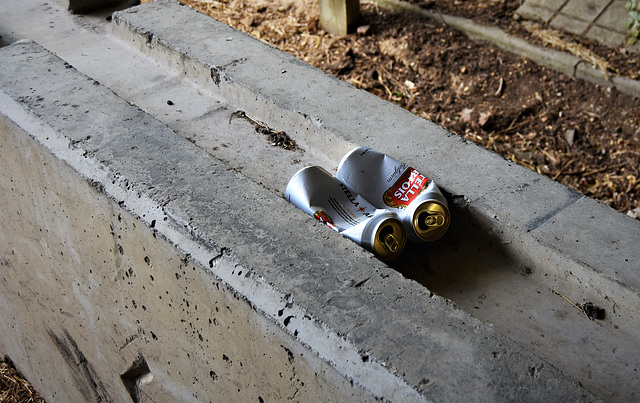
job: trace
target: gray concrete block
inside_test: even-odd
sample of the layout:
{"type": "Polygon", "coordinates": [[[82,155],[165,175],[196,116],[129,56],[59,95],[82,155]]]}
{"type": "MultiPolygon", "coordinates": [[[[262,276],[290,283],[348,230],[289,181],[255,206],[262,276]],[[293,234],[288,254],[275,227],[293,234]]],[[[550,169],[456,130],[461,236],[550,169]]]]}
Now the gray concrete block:
{"type": "MultiPolygon", "coordinates": [[[[91,176],[94,187],[115,200],[109,207],[131,214],[137,227],[152,227],[154,234],[193,258],[196,273],[210,273],[235,296],[256,310],[239,309],[245,319],[260,323],[260,316],[283,332],[267,343],[293,343],[335,371],[334,392],[392,399],[418,395],[434,400],[473,396],[477,400],[542,400],[561,397],[583,400],[569,376],[600,396],[633,398],[637,390],[616,381],[635,377],[638,326],[632,308],[640,305],[634,283],[602,274],[605,262],[594,259],[588,248],[615,254],[612,246],[595,236],[582,236],[579,246],[556,241],[553,220],[581,204],[580,196],[565,188],[463,140],[441,128],[337,80],[263,44],[176,3],[158,2],[115,15],[115,34],[155,60],[164,81],[173,76],[185,77],[160,91],[141,76],[127,76],[126,68],[105,73],[114,64],[106,63],[99,50],[124,60],[137,59],[137,70],[152,63],[106,34],[110,28],[90,29],[96,36],[81,33],[92,26],[89,19],[74,19],[57,42],[37,27],[20,33],[39,35],[59,53],[109,85],[127,101],[38,48],[0,60],[4,70],[2,114],[23,112],[19,126],[82,175],[91,176]],[[203,139],[212,125],[232,138],[252,134],[221,111],[219,101],[232,111],[238,109],[291,135],[305,147],[305,155],[324,155],[329,169],[355,144],[368,144],[408,162],[435,179],[450,195],[455,221],[444,242],[411,251],[393,266],[422,284],[414,282],[374,260],[355,245],[315,223],[278,197],[288,176],[257,159],[221,163],[207,142],[227,140],[203,139]],[[179,123],[180,116],[160,124],[166,113],[166,99],[173,89],[184,99],[194,93],[179,88],[195,83],[199,93],[213,92],[219,102],[199,109],[210,118],[199,126],[179,123]],[[607,304],[607,321],[591,322],[552,291],[561,285],[568,296],[607,304]],[[143,97],[147,88],[164,103],[165,110],[143,97]],[[31,128],[45,126],[58,147],[31,128]],[[430,292],[432,286],[455,301],[458,309],[449,301],[430,292]],[[251,177],[251,164],[264,175],[251,177]],[[357,387],[341,388],[347,378],[357,387]],[[146,114],[131,104],[145,105],[146,114]],[[70,42],[83,49],[68,50],[70,42]],[[145,90],[126,89],[139,84],[145,90]]],[[[562,223],[572,235],[582,225],[592,233],[605,218],[615,225],[619,213],[583,222],[576,213],[562,223]]],[[[135,362],[135,354],[123,358],[113,384],[123,388],[118,378],[135,362]]],[[[633,239],[638,229],[630,222],[619,235],[633,239]]],[[[169,263],[164,284],[181,272],[169,263]]],[[[58,327],[52,339],[68,340],[58,327]]],[[[188,283],[179,283],[173,290],[177,296],[188,283]]],[[[192,333],[188,350],[201,339],[192,333]]],[[[67,216],[56,211],[37,217],[67,216]]],[[[182,118],[198,120],[201,114],[195,113],[182,118]]],[[[65,224],[68,229],[90,218],[65,224]]],[[[276,345],[273,356],[287,351],[276,345]]],[[[244,356],[240,362],[253,362],[254,357],[244,356]]],[[[181,335],[167,332],[162,339],[181,335]]],[[[31,241],[20,238],[28,250],[31,241]]],[[[174,262],[185,256],[171,255],[174,262]]]]}
{"type": "MultiPolygon", "coordinates": [[[[432,178],[455,200],[465,200],[465,207],[457,212],[463,221],[480,221],[485,232],[496,235],[512,256],[518,256],[519,264],[528,264],[553,279],[563,277],[565,267],[585,278],[599,272],[595,267],[607,264],[599,260],[577,261],[572,258],[584,248],[609,250],[611,246],[595,238],[588,244],[572,245],[573,253],[565,253],[566,245],[557,245],[552,233],[545,230],[549,220],[579,201],[582,196],[544,177],[493,154],[397,107],[327,76],[323,73],[268,48],[258,58],[243,34],[226,31],[227,39],[209,42],[188,39],[174,23],[182,20],[180,8],[169,2],[158,2],[141,12],[125,11],[116,15],[117,33],[162,63],[168,60],[181,60],[180,65],[194,66],[199,64],[204,72],[211,66],[220,66],[233,53],[231,60],[243,60],[216,70],[212,80],[206,81],[206,75],[200,74],[195,76],[199,83],[232,99],[270,122],[289,127],[293,137],[313,147],[324,147],[328,155],[337,164],[345,148],[354,145],[370,145],[412,165],[432,178]],[[293,86],[281,77],[290,72],[305,85],[293,86]],[[259,73],[265,68],[257,66],[277,66],[267,77],[259,73]],[[152,32],[155,38],[147,42],[139,33],[152,32]],[[162,12],[172,15],[173,22],[162,21],[162,12]],[[194,52],[189,41],[197,43],[198,51],[194,52]],[[191,47],[189,52],[182,51],[186,45],[191,47]]],[[[538,50],[541,59],[554,59],[557,54],[568,59],[559,64],[573,74],[577,58],[561,53],[538,50]]],[[[202,19],[202,36],[221,29],[216,21],[202,19]]],[[[564,225],[599,227],[599,218],[585,224],[577,217],[564,225]]],[[[626,237],[637,237],[640,227],[632,225],[625,230],[626,237]]],[[[631,283],[622,285],[630,295],[637,294],[631,283]]],[[[602,287],[609,287],[612,280],[604,277],[602,287]]],[[[548,350],[549,359],[564,360],[548,350]]],[[[635,297],[627,299],[632,307],[638,301],[635,297]]],[[[447,18],[447,23],[456,24],[456,18],[447,18]]],[[[489,29],[478,29],[478,37],[489,29]]],[[[545,287],[553,287],[552,279],[545,287]]],[[[571,364],[562,368],[571,371],[571,364]]],[[[586,356],[575,350],[576,355],[586,356]]]]}
{"type": "Polygon", "coordinates": [[[598,16],[608,7],[612,0],[569,0],[560,11],[565,15],[582,19],[587,19],[591,22],[595,21],[598,16]]]}
{"type": "Polygon", "coordinates": [[[581,35],[586,32],[590,25],[590,21],[583,20],[577,17],[563,13],[559,13],[550,21],[550,26],[555,29],[569,32],[577,35],[581,35]]]}
{"type": "Polygon", "coordinates": [[[543,7],[537,6],[528,2],[526,2],[517,9],[516,14],[523,18],[528,19],[534,21],[542,21],[546,23],[550,21],[557,11],[543,7]]]}
{"type": "Polygon", "coordinates": [[[610,30],[610,29],[602,27],[598,25],[594,25],[587,31],[586,36],[591,39],[596,40],[606,45],[614,48],[623,45],[627,37],[626,33],[622,33],[610,30]]]}
{"type": "Polygon", "coordinates": [[[613,85],[608,72],[604,72],[593,65],[585,61],[580,61],[575,67],[575,71],[574,76],[579,79],[587,80],[595,84],[599,85],[603,87],[610,87],[613,85]]]}
{"type": "MultiPolygon", "coordinates": [[[[612,77],[611,80],[616,88],[620,91],[629,95],[637,97],[640,92],[640,82],[627,77],[621,77],[612,77]]],[[[640,51],[640,47],[638,50],[640,51]]]]}
{"type": "Polygon", "coordinates": [[[625,7],[626,0],[614,0],[604,12],[598,18],[595,22],[595,25],[626,35],[627,31],[625,24],[629,16],[629,14],[625,7]]]}

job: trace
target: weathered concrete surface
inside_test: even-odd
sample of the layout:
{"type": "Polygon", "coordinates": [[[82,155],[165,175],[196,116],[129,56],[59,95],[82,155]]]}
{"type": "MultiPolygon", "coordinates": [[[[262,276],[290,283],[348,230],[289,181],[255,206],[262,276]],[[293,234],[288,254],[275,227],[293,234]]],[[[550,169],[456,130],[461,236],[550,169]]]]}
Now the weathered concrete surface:
{"type": "Polygon", "coordinates": [[[225,166],[204,151],[34,43],[20,43],[0,50],[0,74],[2,130],[2,192],[9,199],[2,213],[3,321],[2,348],[49,398],[122,400],[129,393],[120,379],[142,357],[154,379],[145,378],[138,393],[154,398],[170,397],[181,401],[196,398],[271,399],[295,395],[295,399],[362,400],[372,397],[399,401],[408,400],[593,400],[588,392],[555,368],[440,297],[383,265],[352,243],[309,219],[281,198],[225,166]]]}
{"type": "MultiPolygon", "coordinates": [[[[152,210],[145,223],[127,211],[138,197],[132,189],[120,188],[120,194],[125,200],[114,200],[103,192],[105,184],[82,176],[50,151],[60,147],[69,159],[81,158],[77,149],[67,153],[68,139],[38,119],[11,109],[5,94],[0,94],[3,112],[20,121],[20,126],[2,114],[0,121],[1,184],[3,207],[0,213],[0,268],[2,275],[0,298],[1,329],[0,352],[9,355],[48,401],[131,401],[134,395],[140,401],[282,401],[292,398],[301,401],[373,401],[372,397],[337,372],[267,318],[257,313],[253,305],[189,255],[166,240],[149,222],[156,212],[152,210]],[[40,138],[35,139],[24,129],[40,131],[40,138]]],[[[214,263],[215,270],[240,273],[243,269],[231,259],[222,257],[214,263]]],[[[85,169],[84,174],[104,168],[96,164],[85,169]]],[[[245,282],[259,282],[248,277],[245,282]]]]}
{"type": "MultiPolygon", "coordinates": [[[[312,149],[322,149],[337,163],[346,148],[362,144],[381,149],[427,173],[462,206],[456,212],[463,221],[478,221],[482,230],[475,233],[479,236],[494,234],[496,241],[483,244],[500,253],[482,253],[480,244],[472,239],[462,243],[452,240],[450,253],[434,252],[432,260],[451,270],[460,289],[453,293],[451,287],[440,287],[439,291],[511,336],[603,396],[635,397],[640,391],[634,388],[616,386],[618,377],[636,378],[640,364],[632,352],[637,351],[640,308],[637,284],[638,241],[640,230],[637,222],[604,206],[587,221],[582,218],[587,205],[595,208],[598,204],[567,188],[465,141],[437,126],[306,66],[298,61],[269,48],[259,53],[259,44],[246,36],[171,2],[158,2],[147,7],[116,14],[117,34],[168,68],[175,68],[193,76],[200,85],[233,100],[274,126],[286,128],[288,133],[312,149]],[[581,323],[580,318],[557,306],[566,302],[553,292],[559,290],[580,303],[591,302],[607,307],[608,319],[603,326],[581,323]],[[489,273],[480,284],[478,295],[483,300],[488,294],[496,307],[483,317],[477,310],[478,304],[464,283],[480,277],[480,272],[489,273]],[[558,231],[576,234],[576,243],[558,242],[558,231]],[[598,233],[609,226],[619,230],[612,238],[599,238],[598,233]],[[525,282],[503,273],[534,273],[525,282]],[[194,32],[200,32],[210,40],[193,41],[194,32]],[[192,29],[187,36],[179,27],[187,23],[192,29]],[[305,85],[291,86],[291,77],[295,77],[305,85]],[[492,256],[497,254],[505,256],[497,265],[492,256]],[[519,309],[505,310],[500,306],[515,306],[519,309]],[[171,15],[171,22],[164,19],[163,13],[171,15]]],[[[425,277],[417,272],[433,270],[429,261],[414,255],[402,269],[413,278],[425,277]]],[[[432,278],[425,285],[443,282],[432,278]]]]}
{"type": "Polygon", "coordinates": [[[117,13],[114,17],[119,35],[169,68],[178,68],[189,74],[202,86],[241,105],[254,116],[286,131],[310,148],[322,148],[336,164],[347,149],[354,145],[369,145],[389,153],[427,173],[448,193],[459,199],[466,199],[473,214],[488,220],[496,232],[505,234],[513,244],[534,241],[586,266],[585,270],[606,273],[609,267],[617,267],[617,277],[605,276],[638,292],[640,252],[635,246],[640,238],[640,223],[604,206],[587,221],[581,219],[585,196],[464,140],[440,127],[316,70],[253,39],[201,14],[195,13],[171,1],[159,1],[141,7],[117,13]],[[578,237],[587,237],[614,226],[618,231],[613,241],[592,237],[588,243],[558,244],[555,233],[560,227],[552,225],[555,218],[566,213],[572,218],[564,222],[561,230],[575,231],[578,237]],[[196,32],[205,33],[210,40],[192,40],[196,32]],[[303,85],[291,85],[291,77],[295,77],[303,85]],[[187,32],[180,28],[188,23],[191,29],[187,32]],[[598,250],[601,255],[593,255],[592,250],[598,250]]]}

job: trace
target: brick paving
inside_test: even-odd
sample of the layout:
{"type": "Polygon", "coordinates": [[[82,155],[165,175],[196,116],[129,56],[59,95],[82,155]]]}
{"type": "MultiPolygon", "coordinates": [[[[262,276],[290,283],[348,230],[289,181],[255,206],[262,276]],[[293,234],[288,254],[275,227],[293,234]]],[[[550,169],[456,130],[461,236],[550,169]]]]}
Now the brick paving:
{"type": "MultiPolygon", "coordinates": [[[[518,15],[525,19],[546,23],[552,28],[565,31],[590,38],[612,47],[624,46],[627,38],[627,29],[625,25],[629,14],[625,8],[626,0],[526,0],[517,11],[518,15]]],[[[636,44],[628,48],[633,51],[640,51],[640,45],[636,44]]]]}

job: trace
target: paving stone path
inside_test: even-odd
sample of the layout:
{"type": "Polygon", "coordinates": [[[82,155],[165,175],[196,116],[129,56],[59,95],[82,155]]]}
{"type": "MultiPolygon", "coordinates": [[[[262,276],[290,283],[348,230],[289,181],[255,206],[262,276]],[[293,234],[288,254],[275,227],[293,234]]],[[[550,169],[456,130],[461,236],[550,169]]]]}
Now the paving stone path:
{"type": "MultiPolygon", "coordinates": [[[[627,38],[627,30],[625,23],[628,17],[628,13],[625,7],[626,0],[526,0],[517,11],[518,15],[526,19],[547,23],[554,29],[564,30],[577,35],[582,35],[601,42],[612,47],[622,46],[627,38]]],[[[636,44],[628,48],[634,51],[640,51],[640,45],[636,44]]]]}

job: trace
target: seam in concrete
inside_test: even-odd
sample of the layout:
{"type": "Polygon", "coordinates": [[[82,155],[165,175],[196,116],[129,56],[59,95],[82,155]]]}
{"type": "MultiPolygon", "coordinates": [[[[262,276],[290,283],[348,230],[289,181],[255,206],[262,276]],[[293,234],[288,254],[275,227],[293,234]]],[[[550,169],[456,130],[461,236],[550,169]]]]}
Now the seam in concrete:
{"type": "Polygon", "coordinates": [[[569,2],[571,0],[564,0],[563,4],[554,11],[550,20],[553,20],[561,11],[569,2]]]}
{"type": "Polygon", "coordinates": [[[606,6],[602,8],[598,14],[590,21],[588,27],[584,30],[583,35],[587,33],[594,25],[596,25],[597,20],[600,18],[611,5],[614,1],[615,0],[609,0],[609,1],[606,6]]]}
{"type": "Polygon", "coordinates": [[[564,211],[571,206],[575,204],[587,196],[580,194],[581,193],[576,192],[576,197],[573,199],[568,199],[565,203],[554,210],[549,212],[542,216],[537,218],[529,223],[530,224],[526,227],[526,231],[529,232],[533,231],[549,221],[551,219],[564,211]]]}

